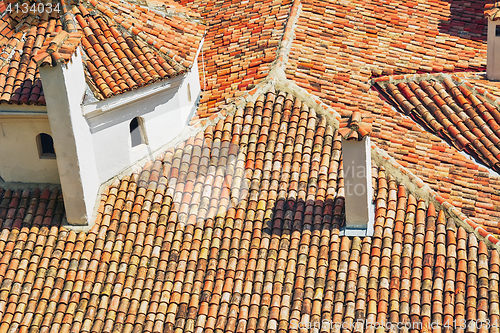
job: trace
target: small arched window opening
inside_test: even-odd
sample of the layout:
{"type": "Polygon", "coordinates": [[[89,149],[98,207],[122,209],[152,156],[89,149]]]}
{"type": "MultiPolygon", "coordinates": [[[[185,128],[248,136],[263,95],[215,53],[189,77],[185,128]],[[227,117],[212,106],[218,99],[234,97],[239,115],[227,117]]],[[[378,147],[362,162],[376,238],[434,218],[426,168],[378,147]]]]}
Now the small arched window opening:
{"type": "Polygon", "coordinates": [[[192,101],[191,92],[190,85],[188,82],[187,87],[187,92],[188,102],[191,102],[192,101]]]}
{"type": "Polygon", "coordinates": [[[142,144],[147,144],[147,141],[144,127],[144,123],[143,118],[139,117],[135,117],[130,123],[129,125],[131,140],[131,147],[135,147],[142,144]]]}
{"type": "Polygon", "coordinates": [[[52,137],[48,134],[44,133],[40,133],[36,138],[38,151],[39,153],[39,158],[44,159],[55,159],[56,157],[53,141],[52,137]]]}

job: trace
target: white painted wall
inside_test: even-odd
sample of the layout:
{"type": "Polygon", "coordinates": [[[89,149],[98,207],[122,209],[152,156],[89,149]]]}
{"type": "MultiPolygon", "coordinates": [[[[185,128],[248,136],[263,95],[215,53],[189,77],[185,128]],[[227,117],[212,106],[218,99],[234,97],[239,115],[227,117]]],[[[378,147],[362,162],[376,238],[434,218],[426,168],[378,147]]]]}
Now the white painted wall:
{"type": "Polygon", "coordinates": [[[82,113],[81,104],[86,88],[82,61],[79,48],[67,65],[59,65],[55,67],[43,67],[39,68],[45,95],[49,120],[57,156],[57,162],[64,199],[67,219],[70,224],[77,225],[86,225],[92,217],[100,183],[96,166],[95,157],[92,141],[92,137],[87,123],[82,113]]]}
{"type": "Polygon", "coordinates": [[[493,21],[488,18],[488,24],[487,47],[487,76],[489,80],[500,80],[500,36],[496,37],[495,34],[496,26],[500,24],[500,21],[493,21]]]}
{"type": "Polygon", "coordinates": [[[128,167],[147,156],[151,156],[156,151],[179,135],[188,123],[191,114],[197,106],[197,101],[200,94],[200,87],[197,60],[191,71],[181,76],[153,84],[100,102],[84,105],[84,114],[89,123],[92,134],[92,140],[100,183],[104,182],[115,176],[128,167]],[[147,138],[147,143],[132,148],[129,127],[131,120],[136,117],[142,117],[147,138]],[[188,83],[191,91],[191,101],[188,100],[188,83]]]}
{"type": "Polygon", "coordinates": [[[46,133],[51,135],[50,125],[47,116],[11,115],[2,114],[2,110],[0,110],[0,177],[7,182],[19,182],[50,183],[57,184],[60,182],[56,159],[41,159],[39,155],[36,138],[41,133],[46,133]]]}

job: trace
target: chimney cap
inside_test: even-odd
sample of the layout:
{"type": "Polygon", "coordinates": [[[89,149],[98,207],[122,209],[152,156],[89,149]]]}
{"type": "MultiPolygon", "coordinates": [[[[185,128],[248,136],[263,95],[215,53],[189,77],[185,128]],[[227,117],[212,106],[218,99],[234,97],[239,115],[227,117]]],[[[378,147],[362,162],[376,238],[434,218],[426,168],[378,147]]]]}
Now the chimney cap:
{"type": "Polygon", "coordinates": [[[372,127],[370,123],[365,122],[361,123],[362,115],[360,111],[354,111],[351,115],[348,126],[346,121],[341,121],[339,132],[344,140],[352,140],[361,141],[363,138],[371,133],[372,127]]]}
{"type": "Polygon", "coordinates": [[[500,2],[497,2],[493,4],[486,4],[484,7],[485,11],[484,12],[485,17],[489,18],[490,20],[495,21],[500,19],[500,2]]]}
{"type": "Polygon", "coordinates": [[[35,61],[39,67],[48,66],[55,66],[60,63],[67,63],[76,51],[82,37],[79,32],[73,32],[69,33],[63,30],[59,32],[50,34],[46,39],[42,47],[38,53],[34,58],[35,61]]]}

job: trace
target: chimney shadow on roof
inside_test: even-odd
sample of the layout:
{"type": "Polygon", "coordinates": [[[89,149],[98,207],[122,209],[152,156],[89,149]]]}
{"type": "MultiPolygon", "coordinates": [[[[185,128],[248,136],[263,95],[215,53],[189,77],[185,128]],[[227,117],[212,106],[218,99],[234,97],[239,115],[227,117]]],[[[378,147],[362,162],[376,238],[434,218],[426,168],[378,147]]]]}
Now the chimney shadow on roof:
{"type": "Polygon", "coordinates": [[[439,31],[440,33],[465,39],[482,42],[486,42],[487,34],[487,20],[484,16],[484,5],[492,2],[489,0],[466,1],[462,0],[447,0],[450,4],[450,15],[439,20],[439,31]]]}
{"type": "Polygon", "coordinates": [[[313,233],[327,228],[331,232],[335,230],[339,231],[345,225],[345,221],[343,207],[338,204],[342,201],[335,199],[316,200],[286,199],[281,198],[274,204],[272,218],[263,219],[262,235],[266,238],[277,237],[281,239],[284,235],[298,233],[302,236],[303,232],[309,232],[313,233]]]}

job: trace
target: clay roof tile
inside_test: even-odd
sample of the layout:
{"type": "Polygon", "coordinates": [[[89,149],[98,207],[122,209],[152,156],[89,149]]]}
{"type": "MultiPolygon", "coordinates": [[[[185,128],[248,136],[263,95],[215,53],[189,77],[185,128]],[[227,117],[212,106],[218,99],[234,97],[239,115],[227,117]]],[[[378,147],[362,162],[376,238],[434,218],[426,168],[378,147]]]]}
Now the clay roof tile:
{"type": "Polygon", "coordinates": [[[372,128],[371,124],[362,122],[362,116],[360,111],[353,112],[349,121],[345,121],[345,120],[341,122],[341,127],[346,126],[347,127],[339,128],[339,132],[345,140],[362,140],[363,138],[371,133],[372,128]]]}
{"type": "Polygon", "coordinates": [[[485,4],[484,7],[484,16],[488,18],[493,21],[499,20],[500,4],[499,2],[497,2],[493,4],[485,4]]]}

